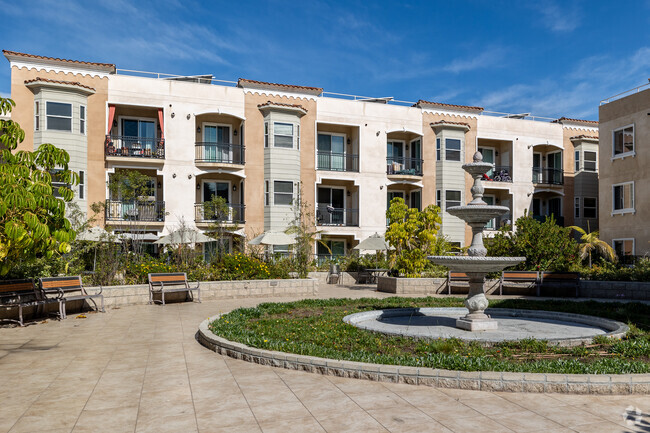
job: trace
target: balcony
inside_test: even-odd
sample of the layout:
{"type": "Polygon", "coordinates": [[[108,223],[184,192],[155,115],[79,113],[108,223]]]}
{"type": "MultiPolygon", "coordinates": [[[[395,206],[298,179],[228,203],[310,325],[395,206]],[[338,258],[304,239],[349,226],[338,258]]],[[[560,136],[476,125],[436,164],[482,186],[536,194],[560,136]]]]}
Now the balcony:
{"type": "Polygon", "coordinates": [[[554,185],[564,185],[564,175],[562,169],[546,168],[533,168],[533,183],[537,184],[554,185]]]}
{"type": "Polygon", "coordinates": [[[359,172],[359,162],[358,155],[354,154],[325,152],[319,151],[317,154],[317,170],[324,170],[346,172],[359,172]]]}
{"type": "Polygon", "coordinates": [[[484,175],[482,180],[487,181],[502,182],[506,182],[513,183],[512,174],[512,167],[508,166],[496,166],[490,173],[484,175]]]}
{"type": "Polygon", "coordinates": [[[392,175],[405,176],[422,176],[422,169],[423,159],[412,158],[398,157],[393,156],[386,159],[387,163],[387,173],[390,177],[392,175]]]}
{"type": "Polygon", "coordinates": [[[227,208],[222,210],[211,207],[209,202],[207,203],[195,203],[195,223],[221,223],[230,224],[245,223],[245,205],[239,204],[226,204],[227,208]]]}
{"type": "Polygon", "coordinates": [[[359,227],[359,222],[358,209],[346,208],[336,208],[330,205],[319,203],[316,209],[316,215],[317,225],[322,226],[336,226],[359,227]]]}
{"type": "Polygon", "coordinates": [[[120,201],[108,200],[106,207],[106,221],[129,222],[147,222],[162,223],[165,219],[165,201],[151,201],[147,200],[137,201],[120,201]]]}
{"type": "Polygon", "coordinates": [[[165,156],[165,144],[164,139],[147,137],[106,135],[105,144],[105,155],[107,159],[112,157],[123,158],[132,158],[140,160],[146,159],[153,160],[164,160],[165,156]]]}
{"type": "Polygon", "coordinates": [[[205,142],[195,142],[195,163],[198,165],[211,165],[218,166],[222,164],[228,166],[245,164],[245,146],[227,143],[205,142]]]}

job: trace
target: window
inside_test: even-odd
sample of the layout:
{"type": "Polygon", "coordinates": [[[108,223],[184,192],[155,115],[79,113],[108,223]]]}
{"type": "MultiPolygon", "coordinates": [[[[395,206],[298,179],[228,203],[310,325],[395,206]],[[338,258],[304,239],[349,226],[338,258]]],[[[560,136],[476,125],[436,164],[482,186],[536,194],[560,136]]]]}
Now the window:
{"type": "Polygon", "coordinates": [[[410,193],[410,208],[414,208],[418,210],[419,211],[421,211],[421,191],[414,191],[410,193]]]}
{"type": "Polygon", "coordinates": [[[325,134],[319,133],[317,139],[318,163],[317,168],[320,169],[336,171],[345,171],[345,135],[325,134]]]}
{"type": "Polygon", "coordinates": [[[72,131],[72,105],[68,103],[48,102],[46,104],[47,128],[49,130],[68,131],[72,131]]]}
{"type": "Polygon", "coordinates": [[[36,101],[35,100],[35,104],[34,113],[35,113],[34,124],[35,131],[39,131],[40,129],[40,102],[36,101]]]}
{"type": "Polygon", "coordinates": [[[293,124],[281,123],[276,122],[274,125],[274,147],[293,148],[293,124]]]}
{"type": "Polygon", "coordinates": [[[86,107],[82,105],[80,105],[80,115],[79,122],[80,120],[79,126],[80,134],[86,135],[86,107]]]}
{"type": "Polygon", "coordinates": [[[291,205],[293,202],[293,182],[287,181],[274,181],[274,205],[291,205]]]}
{"type": "Polygon", "coordinates": [[[634,182],[629,182],[623,184],[613,185],[613,213],[619,213],[634,212],[634,182]]]}
{"type": "Polygon", "coordinates": [[[85,186],[85,175],[84,171],[80,171],[79,174],[79,194],[78,196],[80,200],[83,200],[85,196],[85,190],[84,192],[85,186]]]}
{"type": "Polygon", "coordinates": [[[270,200],[269,181],[265,181],[265,189],[264,202],[265,206],[269,206],[270,204],[270,200]]]}
{"type": "Polygon", "coordinates": [[[613,131],[613,157],[622,156],[634,153],[634,126],[630,125],[613,131]]]}
{"type": "Polygon", "coordinates": [[[581,171],[580,170],[580,165],[581,167],[580,160],[580,152],[581,151],[577,150],[575,152],[575,172],[581,171]]]}
{"type": "Polygon", "coordinates": [[[575,197],[574,203],[574,217],[576,218],[580,218],[580,199],[579,197],[575,197]]]}
{"type": "Polygon", "coordinates": [[[436,206],[438,206],[441,210],[442,208],[442,203],[441,194],[441,190],[437,189],[439,190],[436,190],[436,206]]]}
{"type": "Polygon", "coordinates": [[[449,209],[451,207],[456,206],[460,206],[461,204],[461,191],[453,190],[447,190],[445,193],[445,209],[449,209]]]}
{"type": "Polygon", "coordinates": [[[265,122],[264,125],[264,147],[267,148],[269,147],[269,126],[268,122],[265,122]]]}
{"type": "Polygon", "coordinates": [[[596,172],[597,170],[597,152],[591,151],[584,151],[584,170],[587,171],[592,172],[596,172]]]}
{"type": "Polygon", "coordinates": [[[54,197],[61,198],[62,196],[59,191],[59,187],[70,187],[59,174],[63,170],[57,169],[50,172],[52,181],[52,192],[54,197]]]}
{"type": "Polygon", "coordinates": [[[437,138],[436,141],[436,160],[439,161],[441,160],[441,142],[440,138],[437,138]]]}
{"type": "Polygon", "coordinates": [[[597,218],[597,199],[592,197],[583,197],[583,218],[589,218],[593,219],[597,218]]]}
{"type": "Polygon", "coordinates": [[[449,139],[449,138],[445,140],[445,159],[448,161],[461,161],[461,140],[457,139],[449,139]]]}
{"type": "Polygon", "coordinates": [[[630,239],[613,239],[613,245],[614,249],[617,255],[622,262],[626,263],[629,261],[624,260],[624,256],[634,256],[634,238],[630,239]]]}

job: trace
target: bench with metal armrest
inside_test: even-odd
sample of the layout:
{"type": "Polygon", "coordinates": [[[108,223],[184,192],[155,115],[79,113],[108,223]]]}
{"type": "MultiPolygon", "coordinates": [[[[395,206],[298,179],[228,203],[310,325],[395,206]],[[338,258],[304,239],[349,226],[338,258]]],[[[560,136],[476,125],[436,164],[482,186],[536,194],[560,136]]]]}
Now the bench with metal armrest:
{"type": "Polygon", "coordinates": [[[95,293],[88,293],[82,283],[81,276],[67,276],[65,277],[52,277],[40,278],[40,286],[46,298],[59,301],[60,312],[59,313],[61,318],[67,318],[66,307],[66,303],[70,301],[85,300],[91,301],[96,310],[100,312],[100,309],[95,301],[95,297],[101,301],[101,311],[105,313],[104,302],[104,298],[102,294],[103,287],[99,286],[99,292],[95,293]]]}
{"type": "Polygon", "coordinates": [[[539,273],[535,271],[502,271],[502,273],[499,282],[499,295],[503,295],[503,289],[504,283],[510,282],[517,283],[532,283],[535,288],[537,296],[539,296],[540,280],[539,273]]]}
{"type": "Polygon", "coordinates": [[[457,282],[469,283],[469,277],[466,273],[462,272],[456,272],[448,271],[447,280],[447,286],[448,294],[451,294],[451,287],[452,283],[457,282]]]}
{"type": "Polygon", "coordinates": [[[196,286],[190,286],[187,279],[186,273],[151,273],[148,275],[149,285],[149,304],[158,302],[165,306],[165,293],[187,292],[186,299],[193,300],[191,291],[197,291],[197,301],[201,303],[200,294],[200,283],[196,281],[196,286]],[[154,293],[160,293],[161,297],[161,301],[155,300],[153,298],[154,293]]]}
{"type": "MultiPolygon", "coordinates": [[[[24,326],[23,312],[23,308],[33,306],[37,307],[41,305],[58,302],[58,299],[46,299],[41,290],[35,283],[34,279],[21,279],[17,280],[6,280],[0,281],[0,307],[10,308],[13,307],[18,307],[18,320],[10,318],[0,319],[0,321],[8,321],[17,323],[21,326],[24,326]]],[[[59,306],[59,316],[61,313],[61,306],[59,306]]]]}

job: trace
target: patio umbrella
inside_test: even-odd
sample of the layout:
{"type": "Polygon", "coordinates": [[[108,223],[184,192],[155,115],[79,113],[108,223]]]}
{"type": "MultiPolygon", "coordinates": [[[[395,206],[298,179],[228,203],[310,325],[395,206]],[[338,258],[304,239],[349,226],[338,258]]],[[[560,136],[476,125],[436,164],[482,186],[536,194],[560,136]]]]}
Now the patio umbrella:
{"type": "Polygon", "coordinates": [[[295,244],[295,238],[285,233],[281,232],[266,232],[250,240],[249,243],[251,245],[286,245],[295,244]]]}
{"type": "MultiPolygon", "coordinates": [[[[77,234],[76,239],[82,241],[91,241],[95,242],[103,240],[109,240],[110,233],[98,226],[94,226],[81,232],[77,234]]],[[[113,242],[121,242],[117,240],[113,242]]]]}
{"type": "Polygon", "coordinates": [[[129,239],[127,240],[146,241],[155,241],[159,239],[159,236],[152,233],[140,233],[136,232],[134,233],[124,233],[120,234],[120,238],[123,240],[129,239]]]}
{"type": "Polygon", "coordinates": [[[215,239],[209,237],[200,232],[193,229],[181,229],[173,232],[161,238],[154,242],[154,244],[163,245],[183,244],[196,243],[204,243],[214,241],[215,239]]]}
{"type": "Polygon", "coordinates": [[[383,236],[379,235],[376,231],[376,233],[372,235],[366,239],[360,242],[357,246],[353,247],[353,249],[360,250],[372,250],[376,251],[387,250],[391,249],[391,248],[383,236]]]}

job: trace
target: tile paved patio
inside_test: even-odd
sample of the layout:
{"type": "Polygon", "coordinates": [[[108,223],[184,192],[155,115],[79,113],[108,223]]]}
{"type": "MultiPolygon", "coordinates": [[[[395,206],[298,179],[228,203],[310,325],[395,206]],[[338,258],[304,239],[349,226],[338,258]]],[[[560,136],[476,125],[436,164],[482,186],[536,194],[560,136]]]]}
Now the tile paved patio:
{"type": "MultiPolygon", "coordinates": [[[[208,316],[240,306],[251,306],[269,299],[243,299],[150,306],[133,306],[110,310],[105,314],[88,313],[84,319],[72,314],[64,322],[49,321],[22,328],[1,328],[0,336],[0,432],[57,432],[283,432],[466,432],[470,431],[511,432],[650,432],[650,396],[583,396],[579,395],[494,393],[433,388],[355,380],[266,367],[224,357],[202,347],[195,339],[198,324],[208,316]],[[644,415],[638,425],[626,422],[623,415],[628,407],[640,409],[644,415]]],[[[321,286],[319,297],[390,296],[369,290],[321,286]]]]}

